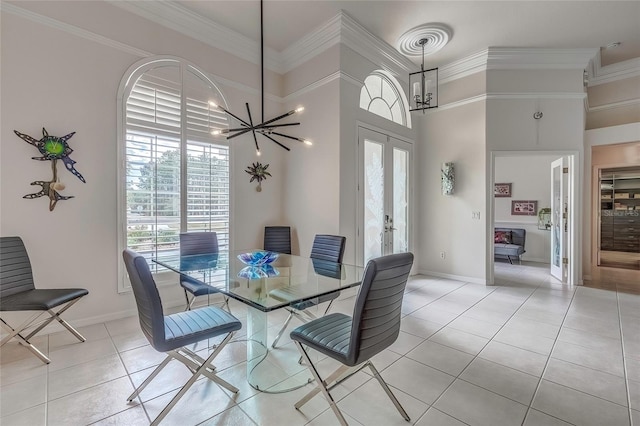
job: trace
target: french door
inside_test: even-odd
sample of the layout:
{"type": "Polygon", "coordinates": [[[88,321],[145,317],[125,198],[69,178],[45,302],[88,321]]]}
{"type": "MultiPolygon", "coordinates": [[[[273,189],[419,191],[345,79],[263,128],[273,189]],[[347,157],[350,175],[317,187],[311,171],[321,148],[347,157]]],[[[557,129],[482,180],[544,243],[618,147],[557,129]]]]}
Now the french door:
{"type": "Polygon", "coordinates": [[[551,252],[551,274],[561,282],[566,283],[567,279],[568,270],[567,266],[568,258],[567,252],[568,244],[567,232],[568,228],[568,201],[569,195],[567,173],[568,166],[567,161],[564,157],[551,162],[551,252]]]}
{"type": "Polygon", "coordinates": [[[410,143],[370,129],[359,127],[359,151],[360,166],[358,201],[359,229],[358,258],[365,264],[370,259],[388,254],[410,251],[410,171],[412,148],[410,143]]]}

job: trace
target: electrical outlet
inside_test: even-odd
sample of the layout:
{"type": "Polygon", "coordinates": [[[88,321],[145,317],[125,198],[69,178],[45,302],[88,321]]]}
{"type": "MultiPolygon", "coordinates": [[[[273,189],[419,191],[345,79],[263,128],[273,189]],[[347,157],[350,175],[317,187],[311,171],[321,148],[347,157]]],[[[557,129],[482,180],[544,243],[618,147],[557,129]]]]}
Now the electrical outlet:
{"type": "Polygon", "coordinates": [[[445,251],[441,251],[440,253],[440,257],[441,259],[445,259],[446,257],[446,253],[445,251]]]}
{"type": "Polygon", "coordinates": [[[481,219],[480,218],[480,211],[473,211],[472,214],[472,219],[477,220],[481,219]]]}

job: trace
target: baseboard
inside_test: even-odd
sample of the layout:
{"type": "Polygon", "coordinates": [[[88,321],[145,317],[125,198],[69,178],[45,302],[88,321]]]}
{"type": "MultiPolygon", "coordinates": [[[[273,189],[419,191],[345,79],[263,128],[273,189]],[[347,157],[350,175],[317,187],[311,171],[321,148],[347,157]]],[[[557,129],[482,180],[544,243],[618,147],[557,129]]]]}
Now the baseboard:
{"type": "Polygon", "coordinates": [[[445,278],[465,282],[476,284],[487,285],[486,279],[477,278],[475,277],[469,277],[457,275],[425,270],[418,270],[418,275],[423,275],[434,276],[440,278],[445,278]]]}

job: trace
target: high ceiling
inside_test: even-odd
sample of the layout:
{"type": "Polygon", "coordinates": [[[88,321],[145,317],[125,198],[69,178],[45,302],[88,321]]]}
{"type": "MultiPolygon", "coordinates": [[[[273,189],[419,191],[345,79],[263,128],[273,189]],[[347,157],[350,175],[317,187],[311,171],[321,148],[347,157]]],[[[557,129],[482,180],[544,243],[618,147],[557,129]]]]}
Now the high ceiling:
{"type": "MultiPolygon", "coordinates": [[[[622,42],[618,48],[602,50],[602,65],[640,57],[640,1],[372,1],[360,0],[348,1],[326,0],[264,0],[264,42],[266,46],[281,51],[343,10],[379,38],[397,48],[399,37],[406,31],[424,23],[444,23],[454,31],[451,40],[442,50],[425,58],[429,66],[441,66],[491,47],[592,48],[601,48],[615,42],[622,42]]],[[[209,1],[179,0],[177,3],[195,13],[256,41],[260,40],[260,0],[209,1]]],[[[421,63],[420,57],[414,57],[414,62],[421,63]]]]}

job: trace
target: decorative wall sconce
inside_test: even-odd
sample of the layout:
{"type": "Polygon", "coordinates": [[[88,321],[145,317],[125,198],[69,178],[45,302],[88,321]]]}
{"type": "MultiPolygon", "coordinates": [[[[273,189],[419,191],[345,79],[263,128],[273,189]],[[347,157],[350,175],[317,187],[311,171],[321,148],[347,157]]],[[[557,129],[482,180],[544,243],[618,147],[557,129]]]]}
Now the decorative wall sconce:
{"type": "Polygon", "coordinates": [[[443,163],[441,171],[442,195],[452,195],[454,192],[455,177],[454,164],[453,162],[446,162],[448,163],[443,163]]]}

